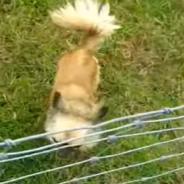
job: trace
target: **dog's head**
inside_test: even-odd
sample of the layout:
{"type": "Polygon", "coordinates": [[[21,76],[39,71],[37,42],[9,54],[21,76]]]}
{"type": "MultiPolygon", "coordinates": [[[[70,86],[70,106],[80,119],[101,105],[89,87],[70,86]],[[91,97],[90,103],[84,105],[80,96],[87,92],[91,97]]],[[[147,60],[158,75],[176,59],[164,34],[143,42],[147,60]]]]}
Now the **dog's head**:
{"type": "Polygon", "coordinates": [[[95,113],[93,117],[87,118],[86,117],[86,112],[88,112],[90,108],[90,107],[85,104],[81,105],[81,103],[77,104],[75,104],[79,106],[76,108],[78,113],[79,111],[83,116],[73,114],[73,112],[77,113],[71,107],[71,114],[66,107],[70,106],[66,102],[65,103],[61,96],[59,92],[55,92],[51,108],[49,110],[45,126],[46,130],[46,132],[52,133],[53,132],[63,132],[61,133],[55,134],[48,137],[49,139],[52,143],[59,142],[64,142],[69,141],[68,143],[64,143],[64,146],[69,146],[69,147],[60,151],[60,155],[62,155],[62,156],[71,154],[76,150],[78,150],[83,151],[96,145],[95,143],[88,144],[84,144],[87,142],[93,140],[99,139],[100,135],[90,136],[92,137],[83,137],[85,136],[92,133],[96,131],[90,128],[92,125],[97,123],[101,121],[102,119],[106,114],[108,110],[108,108],[103,106],[95,113]],[[72,131],[67,131],[71,129],[79,129],[72,131]]]}

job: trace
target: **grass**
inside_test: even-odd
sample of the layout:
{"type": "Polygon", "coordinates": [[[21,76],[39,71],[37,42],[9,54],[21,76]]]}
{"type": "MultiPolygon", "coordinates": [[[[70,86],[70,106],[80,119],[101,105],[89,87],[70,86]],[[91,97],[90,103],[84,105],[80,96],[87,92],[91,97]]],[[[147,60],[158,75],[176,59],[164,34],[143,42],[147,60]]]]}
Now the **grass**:
{"type": "MultiPolygon", "coordinates": [[[[130,114],[154,110],[169,106],[173,107],[179,105],[183,104],[184,98],[184,40],[184,0],[121,0],[115,0],[111,3],[112,7],[112,11],[117,17],[122,28],[113,35],[112,40],[107,41],[100,50],[98,55],[102,68],[102,82],[101,87],[107,102],[110,108],[110,111],[106,119],[110,119],[130,114]]],[[[75,34],[63,30],[56,27],[51,23],[47,11],[60,5],[65,1],[57,0],[53,1],[49,0],[0,0],[0,108],[0,139],[3,140],[9,138],[14,139],[43,132],[43,124],[45,116],[46,104],[48,97],[52,87],[57,62],[60,56],[67,52],[76,48],[79,37],[75,34]]],[[[100,162],[100,164],[90,166],[87,164],[70,169],[47,174],[24,181],[19,181],[18,184],[55,184],[66,180],[120,167],[141,162],[158,157],[164,154],[176,153],[181,151],[182,144],[172,144],[121,157],[100,162]]],[[[51,168],[75,162],[73,160],[68,160],[57,158],[56,154],[50,154],[11,163],[3,165],[0,181],[51,168]]],[[[93,178],[95,179],[85,183],[102,184],[100,183],[113,184],[120,183],[161,173],[184,165],[182,158],[172,159],[166,162],[151,164],[134,169],[118,172],[101,177],[93,178]]],[[[170,134],[163,134],[159,136],[144,136],[134,139],[122,140],[117,144],[104,151],[107,146],[105,143],[100,145],[92,151],[91,156],[112,154],[180,136],[182,132],[170,134]]],[[[160,183],[164,184],[177,183],[182,183],[182,172],[178,173],[147,182],[146,183],[160,183]]],[[[160,124],[147,126],[143,130],[153,130],[168,127],[174,127],[181,126],[183,122],[177,122],[172,124],[160,124]]],[[[19,149],[26,149],[47,144],[46,140],[41,140],[19,146],[19,149]]]]}

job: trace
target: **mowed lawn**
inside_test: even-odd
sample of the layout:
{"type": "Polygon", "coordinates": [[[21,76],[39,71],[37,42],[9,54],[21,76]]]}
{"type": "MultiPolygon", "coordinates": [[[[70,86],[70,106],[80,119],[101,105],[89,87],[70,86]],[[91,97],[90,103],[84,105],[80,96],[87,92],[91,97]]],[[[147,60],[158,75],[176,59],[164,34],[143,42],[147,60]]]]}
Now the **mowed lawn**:
{"type": "MultiPolygon", "coordinates": [[[[132,114],[160,109],[166,107],[173,107],[184,103],[184,0],[112,0],[110,2],[112,9],[122,27],[103,45],[98,54],[101,66],[102,78],[100,90],[109,107],[109,111],[106,120],[132,114]]],[[[67,2],[62,0],[0,0],[0,141],[10,138],[14,139],[44,132],[43,125],[48,99],[52,86],[58,59],[65,53],[76,48],[81,35],[61,29],[53,25],[48,15],[48,11],[67,2]]],[[[177,143],[154,148],[112,159],[106,159],[95,165],[85,164],[76,167],[47,174],[17,182],[19,184],[54,184],[74,178],[88,175],[142,162],[165,155],[182,152],[184,144],[177,143]]],[[[60,159],[54,153],[1,165],[0,182],[9,179],[75,162],[84,159],[60,159]]],[[[84,182],[90,184],[119,184],[124,182],[165,172],[184,165],[183,156],[163,162],[158,162],[133,169],[126,170],[95,178],[84,182]]],[[[168,134],[144,136],[120,140],[117,144],[113,144],[108,147],[108,143],[101,143],[92,151],[88,157],[97,155],[101,156],[125,151],[161,141],[172,139],[183,135],[182,131],[168,134]]],[[[157,184],[182,183],[182,172],[145,182],[157,184]]],[[[181,126],[183,121],[179,122],[151,124],[142,129],[146,131],[181,126]]],[[[47,145],[47,141],[43,139],[21,145],[13,151],[47,145]]]]}

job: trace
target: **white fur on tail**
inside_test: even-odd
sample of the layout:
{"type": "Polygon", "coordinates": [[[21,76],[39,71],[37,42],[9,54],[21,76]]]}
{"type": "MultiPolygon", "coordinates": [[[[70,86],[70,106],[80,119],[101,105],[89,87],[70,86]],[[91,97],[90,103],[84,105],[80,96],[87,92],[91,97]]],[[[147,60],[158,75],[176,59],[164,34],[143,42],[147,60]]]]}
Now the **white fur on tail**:
{"type": "Polygon", "coordinates": [[[75,0],[74,5],[68,3],[66,6],[52,12],[51,13],[51,17],[53,22],[58,25],[69,29],[79,30],[83,31],[87,33],[87,35],[84,41],[85,44],[91,47],[95,47],[97,46],[99,41],[103,40],[103,38],[110,36],[113,32],[114,30],[119,28],[119,26],[115,24],[115,17],[110,15],[110,9],[109,4],[100,5],[96,0],[75,0]],[[96,44],[94,43],[90,43],[92,42],[96,42],[96,44]]]}

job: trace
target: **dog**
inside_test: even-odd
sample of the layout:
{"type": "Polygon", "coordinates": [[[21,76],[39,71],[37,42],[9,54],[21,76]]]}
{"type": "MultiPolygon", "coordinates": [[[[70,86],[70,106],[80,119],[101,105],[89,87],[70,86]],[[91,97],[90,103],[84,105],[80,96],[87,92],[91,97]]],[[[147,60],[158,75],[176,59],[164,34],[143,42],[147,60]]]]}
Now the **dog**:
{"type": "Polygon", "coordinates": [[[69,3],[62,7],[54,11],[50,12],[51,20],[57,25],[66,29],[80,31],[84,32],[85,34],[80,43],[78,49],[63,56],[58,63],[58,65],[52,92],[51,91],[49,109],[47,113],[47,117],[45,123],[45,132],[50,133],[61,131],[65,132],[46,137],[53,143],[56,142],[61,142],[72,139],[69,143],[65,144],[71,147],[68,151],[63,153],[67,155],[73,150],[77,149],[83,152],[94,147],[98,143],[85,144],[86,142],[100,139],[100,135],[95,135],[91,137],[82,137],[98,131],[100,130],[90,128],[93,125],[101,121],[106,114],[108,109],[98,98],[97,92],[100,81],[100,68],[95,54],[98,50],[105,39],[111,36],[114,31],[121,27],[114,22],[116,22],[115,17],[110,15],[110,8],[109,4],[100,5],[96,0],[76,0],[73,4],[69,3]],[[68,132],[69,129],[81,128],[83,127],[89,127],[89,128],[68,132]]]}

